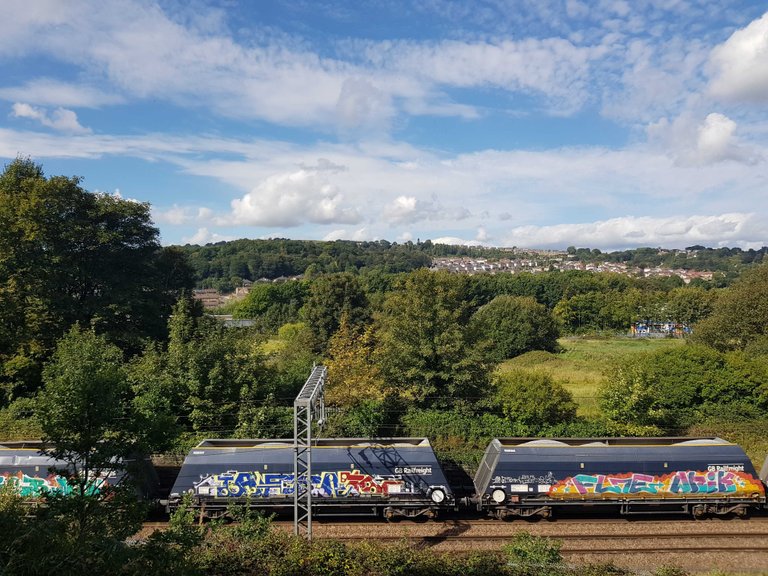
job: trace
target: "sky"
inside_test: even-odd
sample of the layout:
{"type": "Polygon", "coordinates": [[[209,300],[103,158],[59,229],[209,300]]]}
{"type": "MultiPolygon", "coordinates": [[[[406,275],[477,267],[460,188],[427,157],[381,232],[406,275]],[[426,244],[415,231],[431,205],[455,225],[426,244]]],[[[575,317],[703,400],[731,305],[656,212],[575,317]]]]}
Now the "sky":
{"type": "Polygon", "coordinates": [[[571,246],[616,250],[643,246],[677,248],[693,245],[757,248],[768,244],[768,6],[763,2],[728,0],[425,0],[410,2],[391,0],[4,0],[0,31],[0,160],[4,165],[21,155],[40,163],[47,175],[81,176],[85,189],[149,203],[163,244],[202,244],[242,238],[380,240],[555,249],[571,246]]]}

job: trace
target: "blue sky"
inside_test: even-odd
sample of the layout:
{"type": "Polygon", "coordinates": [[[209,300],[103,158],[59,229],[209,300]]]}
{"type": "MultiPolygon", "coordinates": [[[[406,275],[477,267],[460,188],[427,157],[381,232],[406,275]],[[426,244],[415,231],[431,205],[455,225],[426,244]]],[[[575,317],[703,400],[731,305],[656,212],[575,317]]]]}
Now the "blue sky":
{"type": "Polygon", "coordinates": [[[420,0],[293,1],[5,0],[0,29],[0,156],[5,163],[21,154],[42,163],[46,174],[80,175],[86,188],[149,203],[164,244],[203,243],[240,238],[433,240],[452,243],[548,248],[579,246],[609,250],[641,246],[684,247],[690,245],[758,247],[768,244],[768,13],[763,2],[675,0],[420,0]]]}

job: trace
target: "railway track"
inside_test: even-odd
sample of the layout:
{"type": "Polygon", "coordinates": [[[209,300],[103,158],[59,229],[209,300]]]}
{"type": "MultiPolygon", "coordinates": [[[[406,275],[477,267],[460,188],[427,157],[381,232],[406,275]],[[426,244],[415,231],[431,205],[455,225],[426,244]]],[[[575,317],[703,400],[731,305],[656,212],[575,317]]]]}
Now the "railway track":
{"type": "MultiPolygon", "coordinates": [[[[726,572],[768,572],[768,517],[758,517],[748,520],[711,519],[707,520],[631,520],[623,518],[604,518],[584,520],[567,519],[550,522],[503,521],[484,519],[421,522],[404,520],[396,523],[387,523],[380,520],[333,521],[313,519],[313,539],[318,540],[331,539],[352,543],[373,541],[389,544],[405,541],[412,546],[439,553],[460,554],[471,552],[501,553],[505,545],[509,544],[517,533],[522,531],[560,541],[562,557],[569,563],[608,563],[638,571],[652,571],[663,565],[673,565],[692,572],[719,570],[726,572]]],[[[277,529],[293,531],[293,521],[279,520],[273,523],[277,529]]],[[[163,529],[167,524],[160,522],[144,524],[147,529],[163,529]]]]}

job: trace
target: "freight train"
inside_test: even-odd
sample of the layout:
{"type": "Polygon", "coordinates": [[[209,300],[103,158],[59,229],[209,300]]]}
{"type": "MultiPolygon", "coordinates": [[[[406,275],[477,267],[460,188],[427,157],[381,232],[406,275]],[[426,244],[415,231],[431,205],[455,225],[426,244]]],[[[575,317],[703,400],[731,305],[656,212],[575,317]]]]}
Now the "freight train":
{"type": "MultiPolygon", "coordinates": [[[[553,517],[558,511],[609,510],[625,515],[638,514],[684,513],[698,518],[713,515],[745,516],[751,513],[767,512],[768,458],[759,475],[740,446],[718,438],[663,437],[657,438],[496,438],[489,443],[468,491],[450,481],[428,438],[315,439],[311,451],[311,492],[313,515],[375,515],[387,518],[432,518],[471,514],[486,515],[501,519],[553,517]]],[[[224,515],[233,502],[275,512],[293,512],[295,490],[308,486],[304,478],[297,483],[294,474],[294,445],[292,440],[210,439],[199,443],[186,457],[167,498],[163,498],[167,511],[173,512],[186,500],[202,518],[224,515]]],[[[28,496],[40,496],[44,491],[57,489],[55,478],[43,476],[43,461],[29,468],[32,447],[6,446],[0,446],[0,484],[11,482],[28,496]]]]}

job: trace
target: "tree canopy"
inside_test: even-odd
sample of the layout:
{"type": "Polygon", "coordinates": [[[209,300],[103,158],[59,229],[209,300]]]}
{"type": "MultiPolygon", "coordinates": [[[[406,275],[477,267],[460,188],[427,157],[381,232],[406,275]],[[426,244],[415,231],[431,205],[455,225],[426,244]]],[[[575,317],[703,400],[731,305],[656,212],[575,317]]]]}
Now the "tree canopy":
{"type": "Polygon", "coordinates": [[[163,249],[159,243],[157,230],[151,222],[149,205],[105,194],[92,194],[82,188],[78,177],[45,177],[41,167],[28,159],[18,159],[7,165],[0,178],[0,381],[8,399],[20,394],[30,393],[39,387],[41,366],[53,350],[56,341],[75,323],[90,326],[129,352],[138,352],[147,340],[164,336],[168,314],[180,291],[193,285],[191,270],[177,249],[163,249]]]}

